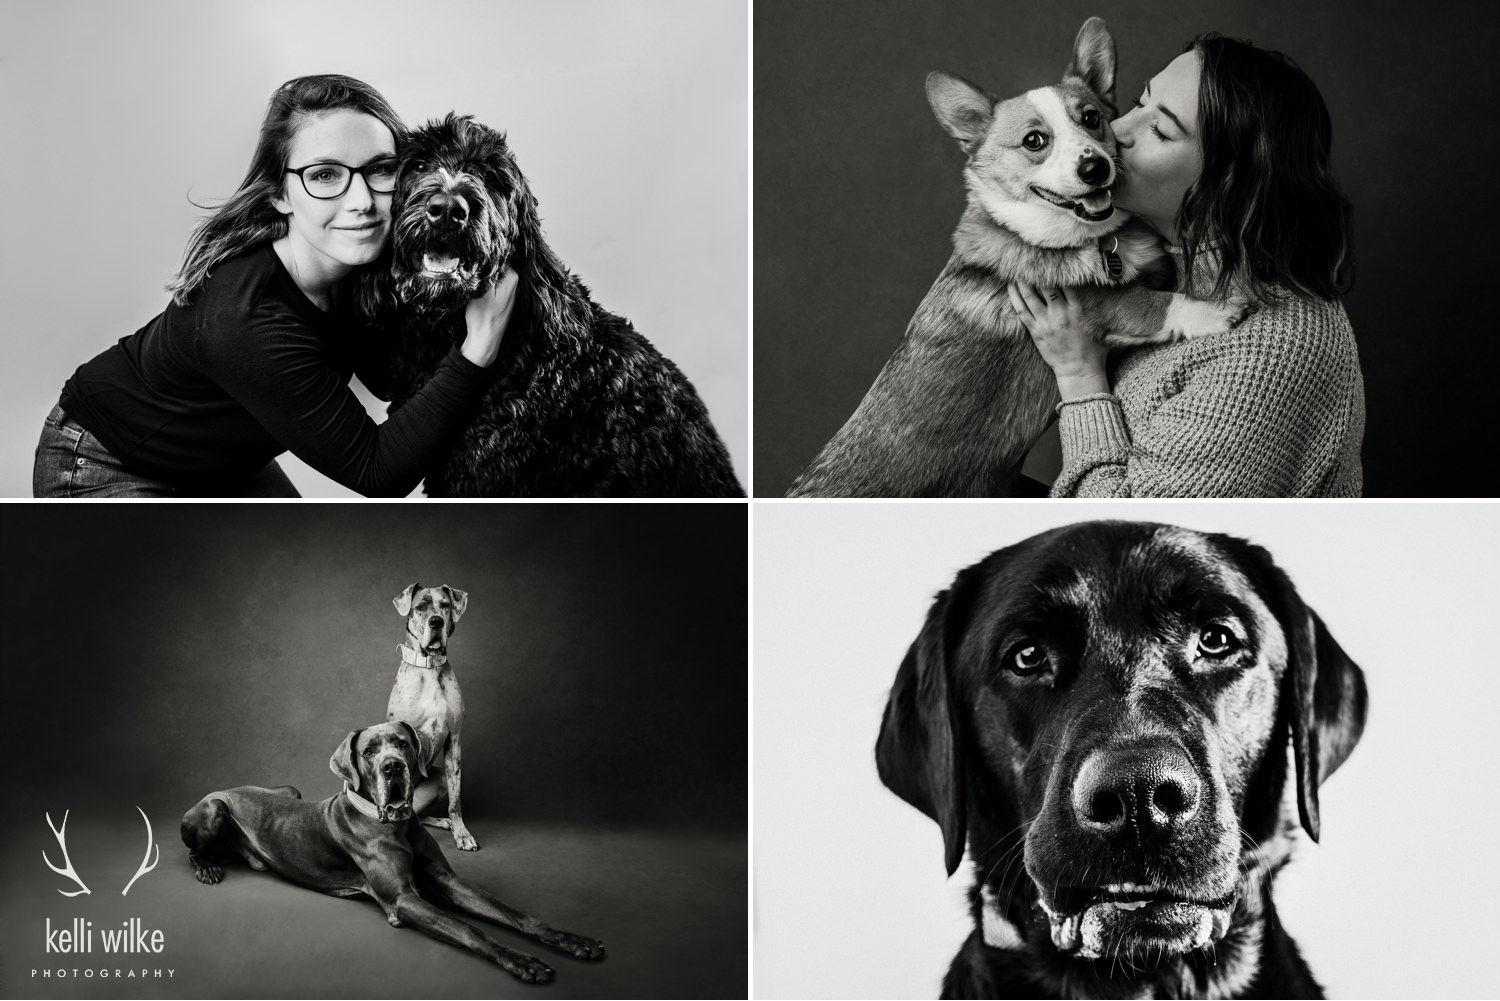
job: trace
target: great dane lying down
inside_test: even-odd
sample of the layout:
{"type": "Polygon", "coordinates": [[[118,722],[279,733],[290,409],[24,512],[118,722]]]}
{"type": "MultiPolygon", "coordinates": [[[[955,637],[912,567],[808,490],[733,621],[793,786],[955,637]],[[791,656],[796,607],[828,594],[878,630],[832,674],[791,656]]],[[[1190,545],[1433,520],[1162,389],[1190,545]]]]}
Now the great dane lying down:
{"type": "Polygon", "coordinates": [[[199,882],[216,885],[222,878],[222,863],[241,858],[257,871],[271,870],[294,883],[334,896],[372,896],[384,910],[391,926],[411,925],[440,940],[478,953],[527,983],[548,983],[554,972],[541,960],[498,943],[453,911],[507,926],[579,959],[603,959],[602,942],[552,928],[460,880],[446,861],[440,848],[413,814],[411,799],[420,774],[416,732],[405,722],[387,722],[350,733],[334,752],[329,767],[345,781],[345,791],[317,803],[306,803],[294,787],[267,788],[246,786],[208,794],[183,816],[181,833],[199,882]]]}
{"type": "Polygon", "coordinates": [[[1364,678],[1264,550],[1239,539],[1146,523],[1090,522],[1042,533],[969,566],[938,599],[897,674],[876,746],[879,772],[890,789],[940,823],[950,875],[967,852],[973,863],[972,931],[943,981],[943,997],[1321,997],[1321,990],[1277,918],[1271,894],[1273,877],[1287,861],[1299,826],[1318,839],[1318,786],[1347,758],[1363,730],[1366,707],[1364,678]]]}

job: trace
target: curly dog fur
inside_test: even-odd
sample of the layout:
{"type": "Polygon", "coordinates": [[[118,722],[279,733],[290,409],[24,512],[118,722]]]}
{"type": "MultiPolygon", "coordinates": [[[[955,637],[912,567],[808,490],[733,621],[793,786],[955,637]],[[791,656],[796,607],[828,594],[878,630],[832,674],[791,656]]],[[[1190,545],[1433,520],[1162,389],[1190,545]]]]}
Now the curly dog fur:
{"type": "Polygon", "coordinates": [[[725,448],[691,382],[626,320],[601,308],[543,240],[535,199],[502,134],[464,117],[451,114],[410,134],[402,145],[400,175],[393,203],[393,260],[388,282],[376,295],[398,299],[400,341],[391,391],[392,411],[411,398],[465,333],[464,310],[469,299],[484,294],[508,263],[520,275],[516,303],[495,367],[496,377],[476,420],[426,474],[425,491],[431,496],[744,496],[725,448]]]}

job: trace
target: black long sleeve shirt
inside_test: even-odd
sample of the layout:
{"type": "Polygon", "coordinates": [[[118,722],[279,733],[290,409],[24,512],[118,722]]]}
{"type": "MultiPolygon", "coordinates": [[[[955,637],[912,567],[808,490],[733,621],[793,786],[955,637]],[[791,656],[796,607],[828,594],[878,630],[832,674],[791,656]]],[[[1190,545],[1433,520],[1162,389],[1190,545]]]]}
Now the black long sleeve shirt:
{"type": "Polygon", "coordinates": [[[332,479],[364,495],[403,496],[416,486],[434,455],[473,418],[490,378],[453,348],[426,385],[384,424],[373,422],[347,383],[354,373],[379,397],[385,398],[394,341],[361,325],[346,308],[322,313],[303,295],[269,243],[219,264],[186,308],[172,304],[145,326],[80,367],[64,386],[60,405],[131,471],[189,488],[222,485],[251,475],[287,450],[332,479]]]}

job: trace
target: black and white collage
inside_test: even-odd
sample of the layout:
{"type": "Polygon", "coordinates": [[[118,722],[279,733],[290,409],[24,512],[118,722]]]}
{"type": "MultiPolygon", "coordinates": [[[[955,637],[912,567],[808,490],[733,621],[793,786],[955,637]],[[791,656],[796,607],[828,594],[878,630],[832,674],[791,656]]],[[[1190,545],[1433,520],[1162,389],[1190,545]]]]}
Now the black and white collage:
{"type": "Polygon", "coordinates": [[[0,0],[0,350],[0,549],[8,638],[8,806],[0,823],[0,998],[1494,998],[1496,941],[1500,573],[1500,420],[1486,385],[1500,364],[1494,297],[1500,206],[1482,179],[1500,144],[1486,123],[1500,13],[1472,4],[1018,0],[0,0]]]}

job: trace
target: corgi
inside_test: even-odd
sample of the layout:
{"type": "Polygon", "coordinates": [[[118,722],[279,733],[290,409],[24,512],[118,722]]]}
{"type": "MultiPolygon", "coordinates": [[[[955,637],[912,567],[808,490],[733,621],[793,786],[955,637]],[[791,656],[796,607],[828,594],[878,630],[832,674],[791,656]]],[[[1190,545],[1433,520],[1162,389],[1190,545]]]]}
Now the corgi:
{"type": "Polygon", "coordinates": [[[1051,421],[1058,396],[1054,377],[1010,304],[1006,286],[1015,278],[1040,286],[1077,287],[1091,326],[1111,346],[1160,342],[1227,331],[1246,313],[1245,301],[1209,302],[1147,287],[1170,281],[1171,268],[1160,236],[1113,204],[1111,190],[1120,170],[1109,122],[1114,118],[1115,44],[1102,19],[1095,17],[1082,25],[1062,81],[1000,102],[956,75],[935,71],[925,81],[932,112],[965,153],[966,209],[953,235],[953,254],[910,321],[905,336],[850,419],[794,482],[788,497],[1008,496],[1025,455],[1051,421]]]}

